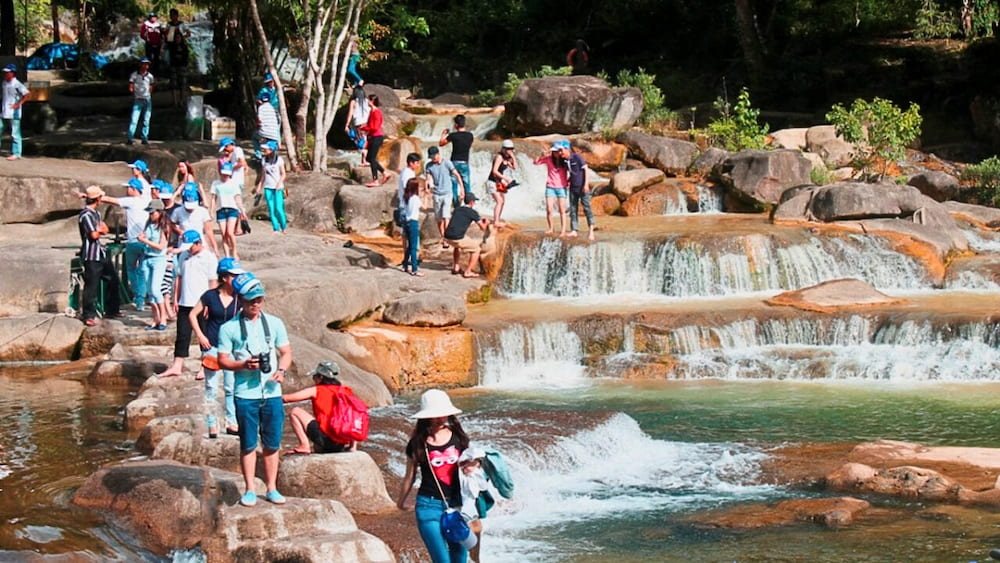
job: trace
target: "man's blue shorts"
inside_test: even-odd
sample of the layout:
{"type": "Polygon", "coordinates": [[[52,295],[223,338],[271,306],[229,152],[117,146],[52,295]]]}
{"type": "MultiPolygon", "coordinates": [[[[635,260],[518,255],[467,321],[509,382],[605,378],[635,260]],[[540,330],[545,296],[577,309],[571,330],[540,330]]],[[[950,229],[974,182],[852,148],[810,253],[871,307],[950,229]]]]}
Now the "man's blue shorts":
{"type": "Polygon", "coordinates": [[[240,448],[243,453],[256,449],[259,435],[265,450],[280,450],[283,429],[284,413],[282,398],[279,396],[265,399],[253,399],[235,398],[236,415],[239,432],[240,448]]]}

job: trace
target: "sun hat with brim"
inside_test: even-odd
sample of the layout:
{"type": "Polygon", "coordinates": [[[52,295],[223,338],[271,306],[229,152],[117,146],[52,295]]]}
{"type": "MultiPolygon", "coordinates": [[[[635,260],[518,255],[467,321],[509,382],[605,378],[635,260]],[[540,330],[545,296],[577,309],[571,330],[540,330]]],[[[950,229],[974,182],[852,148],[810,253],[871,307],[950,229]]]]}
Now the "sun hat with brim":
{"type": "Polygon", "coordinates": [[[158,199],[150,200],[150,201],[145,209],[146,212],[160,211],[164,211],[164,205],[162,201],[158,199]]]}
{"type": "Polygon", "coordinates": [[[85,189],[85,194],[88,199],[96,199],[105,195],[105,193],[100,187],[96,186],[90,186],[85,189]]]}
{"type": "Polygon", "coordinates": [[[515,149],[514,144],[512,140],[508,139],[507,139],[502,142],[501,147],[507,149],[515,149]]]}
{"type": "Polygon", "coordinates": [[[340,372],[339,366],[336,362],[330,361],[322,361],[317,364],[316,368],[312,370],[309,374],[310,377],[319,376],[328,379],[335,378],[340,372]]]}
{"type": "Polygon", "coordinates": [[[248,273],[242,266],[239,260],[231,257],[225,257],[218,262],[217,270],[217,274],[221,274],[226,273],[234,275],[238,275],[248,273]]]}
{"type": "Polygon", "coordinates": [[[225,137],[220,140],[219,145],[219,152],[221,152],[228,146],[236,143],[233,139],[229,137],[225,137]]]}
{"type": "Polygon", "coordinates": [[[425,392],[421,395],[421,409],[410,418],[423,419],[445,417],[453,415],[460,414],[462,411],[454,406],[446,392],[436,389],[432,389],[425,392]]]}

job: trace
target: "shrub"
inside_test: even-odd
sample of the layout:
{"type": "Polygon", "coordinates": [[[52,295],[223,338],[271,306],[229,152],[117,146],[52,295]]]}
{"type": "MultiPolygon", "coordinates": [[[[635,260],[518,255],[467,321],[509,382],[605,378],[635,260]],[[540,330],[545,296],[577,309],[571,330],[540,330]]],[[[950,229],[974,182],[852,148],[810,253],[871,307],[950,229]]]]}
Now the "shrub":
{"type": "Polygon", "coordinates": [[[540,78],[550,76],[569,76],[572,72],[572,68],[568,66],[555,68],[548,65],[543,65],[539,70],[527,72],[522,78],[514,73],[508,73],[507,78],[502,86],[500,92],[502,99],[508,101],[512,99],[522,81],[529,78],[540,78]]]}
{"type": "Polygon", "coordinates": [[[710,140],[714,144],[723,146],[726,150],[733,151],[748,149],[761,149],[765,147],[767,134],[769,129],[767,124],[762,126],[758,124],[760,110],[752,107],[748,90],[743,88],[738,97],[735,106],[731,107],[726,99],[720,98],[714,103],[714,107],[719,116],[711,121],[708,126],[707,131],[710,140]]]}
{"type": "Polygon", "coordinates": [[[495,105],[498,96],[494,90],[482,90],[470,97],[470,104],[475,107],[486,107],[495,105]]]}
{"type": "Polygon", "coordinates": [[[656,76],[652,74],[647,74],[643,68],[639,67],[637,73],[627,69],[622,69],[617,75],[616,82],[619,87],[634,87],[639,89],[642,94],[644,106],[644,114],[654,112],[663,107],[664,101],[664,96],[661,89],[655,85],[656,76]]]}
{"type": "Polygon", "coordinates": [[[961,175],[961,179],[976,185],[976,198],[979,203],[996,207],[1000,206],[1000,158],[993,156],[979,163],[967,166],[961,175]]]}
{"type": "Polygon", "coordinates": [[[957,19],[952,11],[940,8],[934,0],[922,0],[921,7],[917,10],[914,34],[915,39],[950,38],[958,32],[957,19]]]}
{"type": "Polygon", "coordinates": [[[919,136],[922,119],[919,106],[913,102],[905,112],[891,101],[875,97],[871,102],[861,99],[856,99],[849,109],[837,103],[825,117],[847,141],[855,144],[857,151],[854,167],[863,171],[869,171],[878,159],[882,160],[882,168],[879,172],[879,178],[883,178],[891,161],[899,160],[905,156],[905,148],[919,136]]]}
{"type": "Polygon", "coordinates": [[[829,170],[825,167],[813,167],[810,172],[810,181],[817,186],[823,186],[832,183],[833,178],[832,177],[829,170]]]}

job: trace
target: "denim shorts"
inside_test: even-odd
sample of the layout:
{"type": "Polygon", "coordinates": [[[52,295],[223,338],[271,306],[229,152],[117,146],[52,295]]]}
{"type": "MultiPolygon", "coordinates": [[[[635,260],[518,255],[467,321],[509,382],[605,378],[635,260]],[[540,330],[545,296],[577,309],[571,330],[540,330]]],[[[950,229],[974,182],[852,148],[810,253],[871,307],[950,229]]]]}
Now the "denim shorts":
{"type": "Polygon", "coordinates": [[[568,190],[565,188],[558,188],[546,186],[545,191],[545,197],[547,198],[551,197],[558,198],[568,198],[568,190]]]}
{"type": "Polygon", "coordinates": [[[282,398],[280,396],[264,399],[253,399],[235,398],[236,415],[239,432],[240,447],[241,451],[246,452],[256,449],[259,435],[264,449],[275,451],[280,449],[283,429],[284,413],[282,398]]]}
{"type": "Polygon", "coordinates": [[[229,219],[235,219],[239,218],[240,214],[239,210],[235,208],[221,208],[216,211],[216,215],[217,221],[223,222],[229,219]]]}

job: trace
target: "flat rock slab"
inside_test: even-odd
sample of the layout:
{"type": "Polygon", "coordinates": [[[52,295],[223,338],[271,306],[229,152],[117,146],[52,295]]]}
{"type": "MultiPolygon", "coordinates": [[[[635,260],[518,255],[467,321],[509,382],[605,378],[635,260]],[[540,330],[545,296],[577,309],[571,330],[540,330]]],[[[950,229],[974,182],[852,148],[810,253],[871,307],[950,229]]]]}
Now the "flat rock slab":
{"type": "Polygon", "coordinates": [[[0,361],[67,361],[72,359],[78,342],[83,331],[83,326],[78,320],[61,315],[39,313],[25,316],[0,318],[0,361]]]}
{"type": "Polygon", "coordinates": [[[756,529],[770,527],[788,526],[804,522],[811,522],[834,528],[850,525],[858,515],[870,507],[870,503],[864,500],[848,497],[786,500],[774,505],[744,505],[720,512],[715,512],[695,520],[702,526],[739,529],[756,529]]]}
{"type": "Polygon", "coordinates": [[[885,306],[905,303],[906,300],[896,298],[883,294],[864,281],[853,279],[842,279],[828,281],[806,288],[782,293],[765,301],[768,305],[779,306],[789,306],[809,311],[824,312],[832,312],[844,309],[885,306]]]}

